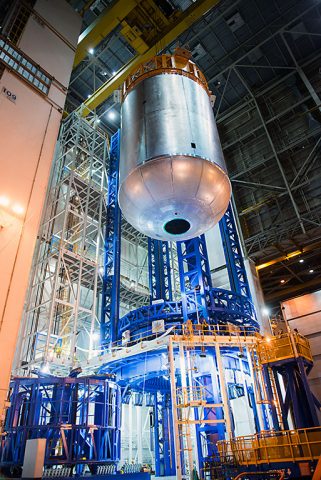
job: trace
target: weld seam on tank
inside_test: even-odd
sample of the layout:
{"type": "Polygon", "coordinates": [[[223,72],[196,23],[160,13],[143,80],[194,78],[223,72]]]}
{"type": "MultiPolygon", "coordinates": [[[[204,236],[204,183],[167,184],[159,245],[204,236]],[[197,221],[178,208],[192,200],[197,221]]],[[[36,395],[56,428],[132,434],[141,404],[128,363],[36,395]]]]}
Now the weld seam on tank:
{"type": "Polygon", "coordinates": [[[196,197],[197,199],[197,197],[201,183],[204,171],[204,163],[202,166],[202,169],[198,185],[195,195],[196,197]]]}
{"type": "Polygon", "coordinates": [[[143,176],[141,168],[139,168],[139,170],[142,180],[142,184],[143,182],[144,186],[149,193],[154,202],[156,203],[156,199],[153,196],[153,195],[147,185],[143,176]]]}
{"type": "Polygon", "coordinates": [[[171,153],[169,154],[160,155],[153,157],[152,157],[141,164],[138,164],[134,169],[129,172],[129,175],[137,169],[142,166],[155,160],[162,159],[162,158],[167,159],[169,159],[177,157],[198,158],[204,160],[209,163],[216,166],[227,178],[229,181],[229,179],[225,170],[217,163],[204,156],[189,154],[191,153],[171,153]]]}

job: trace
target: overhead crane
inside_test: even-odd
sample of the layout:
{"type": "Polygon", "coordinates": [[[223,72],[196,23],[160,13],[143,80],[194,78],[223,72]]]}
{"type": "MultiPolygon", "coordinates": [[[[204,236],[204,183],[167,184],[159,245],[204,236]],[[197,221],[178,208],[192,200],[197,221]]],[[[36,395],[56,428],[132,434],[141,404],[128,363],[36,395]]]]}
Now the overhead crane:
{"type": "Polygon", "coordinates": [[[131,60],[121,68],[109,79],[102,85],[84,102],[79,110],[82,116],[87,116],[107,99],[116,90],[121,86],[130,73],[142,63],[148,61],[169,45],[213,7],[218,4],[220,0],[199,0],[195,2],[183,12],[175,10],[166,15],[159,6],[151,0],[140,1],[136,0],[118,0],[98,17],[96,21],[87,28],[80,37],[75,58],[74,68],[88,55],[89,48],[94,49],[100,42],[104,38],[114,30],[119,25],[123,25],[120,33],[124,38],[137,52],[131,60]],[[146,28],[146,17],[154,22],[151,27],[146,28]]]}

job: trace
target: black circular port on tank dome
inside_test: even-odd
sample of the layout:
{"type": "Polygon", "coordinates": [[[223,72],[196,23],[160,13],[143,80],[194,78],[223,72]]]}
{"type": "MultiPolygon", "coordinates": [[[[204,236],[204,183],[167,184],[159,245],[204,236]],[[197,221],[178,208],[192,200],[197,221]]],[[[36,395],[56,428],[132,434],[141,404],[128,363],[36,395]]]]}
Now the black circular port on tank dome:
{"type": "Polygon", "coordinates": [[[167,222],[164,226],[164,230],[168,233],[174,235],[180,235],[185,233],[189,230],[191,225],[190,224],[187,220],[178,218],[176,218],[167,222]]]}

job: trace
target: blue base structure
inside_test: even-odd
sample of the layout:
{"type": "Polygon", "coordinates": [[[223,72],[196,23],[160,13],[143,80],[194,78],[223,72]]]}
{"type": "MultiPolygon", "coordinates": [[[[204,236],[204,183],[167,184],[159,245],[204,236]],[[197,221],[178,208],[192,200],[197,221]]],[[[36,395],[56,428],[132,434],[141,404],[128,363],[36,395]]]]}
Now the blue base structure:
{"type": "Polygon", "coordinates": [[[0,464],[2,469],[14,467],[19,469],[23,464],[26,443],[27,439],[46,438],[45,467],[61,465],[71,468],[74,473],[81,474],[86,465],[95,473],[95,466],[106,465],[114,466],[120,459],[121,392],[120,387],[113,381],[97,376],[77,378],[60,378],[49,376],[41,378],[16,378],[11,382],[9,399],[10,406],[7,412],[5,424],[5,433],[2,438],[0,450],[0,464]]]}

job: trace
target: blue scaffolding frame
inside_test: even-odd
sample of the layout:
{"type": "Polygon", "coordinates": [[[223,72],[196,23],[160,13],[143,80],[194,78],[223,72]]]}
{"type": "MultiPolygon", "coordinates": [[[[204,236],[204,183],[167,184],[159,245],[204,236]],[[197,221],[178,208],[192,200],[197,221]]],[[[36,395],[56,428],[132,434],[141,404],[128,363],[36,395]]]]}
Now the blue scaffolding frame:
{"type": "Polygon", "coordinates": [[[183,242],[177,242],[177,249],[179,270],[181,294],[182,294],[182,306],[184,323],[189,319],[193,321],[197,320],[198,322],[203,319],[207,322],[209,318],[208,307],[210,303],[210,289],[212,289],[212,285],[210,269],[205,238],[205,234],[200,236],[183,242]]]}
{"type": "Polygon", "coordinates": [[[116,340],[119,316],[120,296],[120,267],[121,245],[121,213],[118,202],[119,174],[120,134],[120,130],[112,136],[110,146],[109,157],[108,180],[107,207],[105,242],[104,246],[105,250],[104,267],[102,291],[102,298],[101,319],[100,323],[101,331],[101,344],[104,349],[116,340]]]}
{"type": "Polygon", "coordinates": [[[149,277],[150,298],[150,302],[161,299],[171,302],[173,300],[172,289],[171,272],[170,259],[169,246],[168,242],[154,239],[148,237],[148,255],[149,277]]]}
{"type": "Polygon", "coordinates": [[[231,290],[251,300],[251,294],[247,276],[240,243],[231,203],[230,203],[226,212],[220,221],[219,225],[227,267],[231,290]]]}
{"type": "Polygon", "coordinates": [[[38,378],[16,378],[11,382],[9,399],[10,403],[5,422],[5,434],[0,445],[0,463],[2,468],[14,466],[20,468],[23,464],[26,441],[29,439],[46,438],[45,466],[64,465],[77,468],[75,473],[82,473],[84,466],[88,465],[94,474],[98,465],[115,465],[120,459],[121,392],[119,386],[114,382],[105,378],[97,377],[64,378],[48,376],[38,378]]]}

